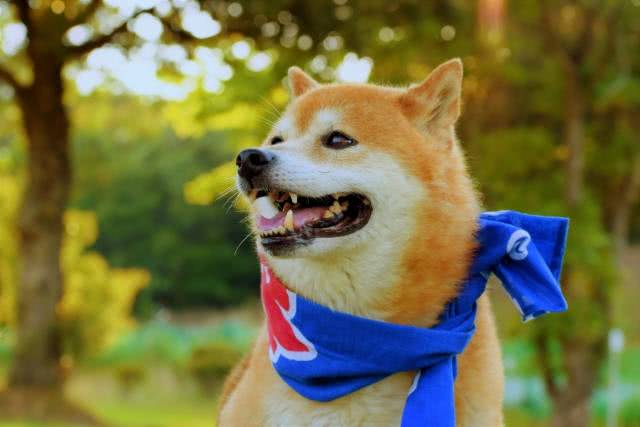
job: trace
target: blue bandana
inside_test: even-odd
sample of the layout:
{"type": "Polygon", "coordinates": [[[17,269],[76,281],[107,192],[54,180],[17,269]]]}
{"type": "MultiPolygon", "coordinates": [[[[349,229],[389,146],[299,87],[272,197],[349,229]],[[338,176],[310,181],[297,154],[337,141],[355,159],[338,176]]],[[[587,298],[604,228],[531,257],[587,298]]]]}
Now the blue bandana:
{"type": "Polygon", "coordinates": [[[479,218],[478,249],[467,279],[460,294],[446,306],[437,325],[430,328],[419,328],[363,318],[332,310],[300,296],[287,289],[270,270],[263,258],[261,266],[262,278],[261,294],[269,331],[269,353],[274,367],[282,379],[300,395],[315,401],[331,401],[379,381],[392,374],[407,371],[417,371],[407,397],[402,417],[401,427],[455,427],[454,384],[456,373],[456,356],[464,350],[475,330],[476,301],[484,291],[490,274],[495,273],[526,321],[548,312],[563,312],[568,308],[558,283],[565,248],[568,220],[564,218],[533,216],[511,211],[483,213],[479,218]]]}

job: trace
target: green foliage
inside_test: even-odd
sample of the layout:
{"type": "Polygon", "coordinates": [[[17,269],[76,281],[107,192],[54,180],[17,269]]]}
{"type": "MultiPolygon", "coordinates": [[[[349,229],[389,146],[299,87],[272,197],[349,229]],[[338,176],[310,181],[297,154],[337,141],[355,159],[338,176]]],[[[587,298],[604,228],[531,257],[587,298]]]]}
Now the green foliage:
{"type": "Polygon", "coordinates": [[[187,369],[198,381],[201,387],[205,390],[209,389],[225,378],[232,368],[238,363],[241,358],[243,353],[236,347],[223,342],[217,342],[195,348],[187,365],[187,369]]]}
{"type": "Polygon", "coordinates": [[[205,392],[210,393],[214,387],[218,385],[247,350],[251,341],[255,335],[255,329],[243,324],[227,321],[218,326],[204,327],[193,327],[175,326],[159,321],[146,323],[136,330],[122,336],[120,340],[106,352],[90,361],[87,366],[95,368],[108,369],[115,372],[119,382],[125,389],[131,389],[149,374],[149,366],[169,366],[173,371],[189,374],[205,392]]]}
{"type": "Polygon", "coordinates": [[[512,209],[543,214],[558,215],[561,208],[562,175],[560,154],[563,150],[554,140],[553,135],[544,127],[524,126],[498,129],[483,134],[469,144],[469,159],[472,171],[482,186],[481,190],[487,206],[492,209],[512,209]],[[528,161],[516,161],[525,157],[528,161]]]}
{"type": "MultiPolygon", "coordinates": [[[[152,140],[147,140],[144,129],[138,132],[128,126],[128,118],[124,117],[111,122],[113,133],[119,134],[120,129],[127,129],[127,134],[115,143],[105,132],[79,129],[75,143],[77,171],[74,206],[95,211],[102,231],[94,247],[117,267],[142,266],[151,273],[151,284],[140,296],[137,307],[140,313],[150,314],[156,305],[178,308],[209,305],[226,305],[239,302],[256,293],[257,266],[254,261],[251,240],[239,245],[247,235],[241,216],[222,198],[211,206],[192,205],[186,202],[183,193],[185,184],[200,174],[228,161],[235,149],[228,141],[231,135],[221,132],[209,132],[196,139],[178,139],[171,130],[156,124],[152,140]]],[[[141,106],[133,101],[121,101],[121,111],[126,109],[133,115],[141,106]]],[[[218,188],[226,190],[234,186],[232,179],[223,179],[218,188]]],[[[192,197],[187,189],[187,198],[192,197]]]]}

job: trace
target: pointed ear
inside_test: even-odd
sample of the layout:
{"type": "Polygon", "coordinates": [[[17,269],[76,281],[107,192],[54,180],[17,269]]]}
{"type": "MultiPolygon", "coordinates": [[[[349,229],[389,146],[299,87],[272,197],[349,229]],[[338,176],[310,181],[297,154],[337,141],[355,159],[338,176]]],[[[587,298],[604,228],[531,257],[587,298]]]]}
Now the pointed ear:
{"type": "Polygon", "coordinates": [[[423,82],[411,87],[402,95],[400,100],[403,111],[412,122],[421,130],[431,132],[445,130],[454,125],[460,114],[461,95],[463,68],[461,60],[456,58],[439,65],[423,82]]]}
{"type": "Polygon", "coordinates": [[[289,86],[291,93],[294,98],[298,97],[309,90],[319,86],[319,83],[318,83],[301,69],[298,67],[294,66],[289,68],[288,73],[289,86]]]}

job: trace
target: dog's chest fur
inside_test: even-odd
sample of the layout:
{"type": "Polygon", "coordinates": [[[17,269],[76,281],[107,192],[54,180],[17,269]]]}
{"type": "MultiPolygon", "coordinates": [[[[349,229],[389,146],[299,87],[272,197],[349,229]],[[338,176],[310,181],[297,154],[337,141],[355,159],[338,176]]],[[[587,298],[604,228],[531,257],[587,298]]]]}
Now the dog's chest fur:
{"type": "Polygon", "coordinates": [[[313,427],[362,426],[382,427],[399,426],[407,392],[410,386],[411,380],[409,374],[398,374],[364,389],[335,401],[330,405],[312,402],[302,398],[281,398],[285,396],[290,397],[291,389],[283,390],[287,386],[281,381],[273,384],[275,393],[266,398],[266,427],[299,426],[313,427]]]}

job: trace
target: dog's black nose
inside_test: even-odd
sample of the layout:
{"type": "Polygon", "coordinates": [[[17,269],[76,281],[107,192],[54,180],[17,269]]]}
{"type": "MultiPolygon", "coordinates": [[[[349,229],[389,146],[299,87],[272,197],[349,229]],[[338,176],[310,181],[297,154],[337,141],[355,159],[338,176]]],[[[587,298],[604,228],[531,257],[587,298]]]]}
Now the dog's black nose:
{"type": "Polygon", "coordinates": [[[251,181],[251,179],[261,174],[264,170],[274,158],[273,154],[263,150],[255,149],[246,149],[239,153],[236,159],[236,164],[238,168],[238,173],[241,177],[251,181]]]}

